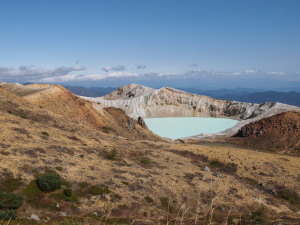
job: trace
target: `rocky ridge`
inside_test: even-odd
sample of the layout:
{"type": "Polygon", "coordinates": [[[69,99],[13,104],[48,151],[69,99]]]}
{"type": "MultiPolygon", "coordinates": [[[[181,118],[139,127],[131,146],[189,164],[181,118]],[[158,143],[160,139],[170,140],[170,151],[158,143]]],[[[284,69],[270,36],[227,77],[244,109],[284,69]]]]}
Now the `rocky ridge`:
{"type": "MultiPolygon", "coordinates": [[[[94,103],[94,107],[100,110],[104,107],[114,107],[123,109],[127,115],[133,118],[143,117],[144,118],[167,117],[211,117],[235,119],[240,121],[236,126],[224,132],[217,134],[220,136],[231,136],[238,132],[239,129],[249,123],[280,113],[290,111],[299,110],[299,107],[278,103],[270,103],[258,104],[230,101],[219,100],[206,96],[193,94],[167,87],[156,90],[139,85],[134,84],[125,86],[110,94],[103,97],[95,98],[91,98],[83,97],[94,103]]],[[[200,134],[191,138],[199,140],[212,135],[204,135],[200,134]]]]}

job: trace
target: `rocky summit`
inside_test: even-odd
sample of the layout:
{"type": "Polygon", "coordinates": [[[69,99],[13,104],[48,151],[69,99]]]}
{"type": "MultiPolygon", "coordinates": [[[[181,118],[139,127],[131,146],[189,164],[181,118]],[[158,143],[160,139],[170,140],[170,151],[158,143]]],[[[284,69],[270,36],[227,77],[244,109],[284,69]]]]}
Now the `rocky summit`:
{"type": "Polygon", "coordinates": [[[195,95],[170,88],[156,90],[138,85],[128,85],[102,98],[88,98],[75,95],[59,85],[48,85],[36,84],[24,85],[9,83],[0,83],[0,224],[173,224],[300,224],[300,161],[297,155],[299,144],[299,108],[278,103],[254,104],[219,100],[204,96],[195,95]],[[148,130],[142,117],[205,116],[240,119],[237,126],[217,135],[209,136],[196,136],[183,140],[173,141],[159,137],[148,130]],[[205,141],[211,144],[201,144],[205,141]],[[286,150],[273,150],[282,148],[286,150]]]}

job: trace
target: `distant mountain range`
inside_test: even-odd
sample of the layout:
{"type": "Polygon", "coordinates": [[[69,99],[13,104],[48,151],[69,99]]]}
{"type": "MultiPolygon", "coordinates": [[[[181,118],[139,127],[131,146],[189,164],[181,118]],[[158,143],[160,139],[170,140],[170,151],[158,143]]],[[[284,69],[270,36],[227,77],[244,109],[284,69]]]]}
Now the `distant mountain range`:
{"type": "Polygon", "coordinates": [[[222,100],[227,100],[244,102],[255,103],[275,102],[279,102],[291,105],[300,106],[300,93],[295,91],[284,92],[286,90],[278,91],[269,91],[258,89],[251,89],[239,88],[231,89],[209,90],[204,90],[188,88],[177,88],[187,92],[201,95],[205,95],[222,100]]]}
{"type": "Polygon", "coordinates": [[[270,102],[279,102],[291,105],[300,106],[300,93],[296,92],[282,92],[268,91],[266,92],[261,92],[251,93],[243,95],[235,95],[231,94],[220,96],[219,99],[226,100],[231,100],[243,102],[259,103],[270,102]]]}
{"type": "MultiPolygon", "coordinates": [[[[209,96],[215,98],[222,100],[226,100],[246,102],[254,103],[275,102],[279,102],[291,105],[300,106],[300,92],[292,91],[290,90],[295,90],[294,88],[282,89],[278,89],[278,91],[268,91],[261,89],[256,89],[238,88],[230,89],[208,90],[204,90],[192,88],[181,88],[177,88],[177,89],[196,94],[209,96]]],[[[73,86],[65,86],[68,90],[76,94],[81,96],[92,97],[100,97],[110,93],[118,88],[109,87],[105,88],[101,87],[93,87],[87,88],[89,87],[73,86]]]]}

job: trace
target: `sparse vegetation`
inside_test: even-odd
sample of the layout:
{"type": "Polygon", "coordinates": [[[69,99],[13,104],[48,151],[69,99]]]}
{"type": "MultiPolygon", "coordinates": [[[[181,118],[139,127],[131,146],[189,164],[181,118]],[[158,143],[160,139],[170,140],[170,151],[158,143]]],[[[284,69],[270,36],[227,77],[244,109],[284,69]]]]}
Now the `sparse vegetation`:
{"type": "Polygon", "coordinates": [[[84,189],[82,188],[86,188],[90,185],[86,182],[82,182],[80,183],[79,184],[80,188],[84,189]]]}
{"type": "Polygon", "coordinates": [[[234,163],[226,163],[228,164],[218,161],[220,160],[214,160],[209,163],[209,165],[210,167],[223,172],[228,173],[236,173],[237,169],[237,165],[234,163]]]}
{"type": "Polygon", "coordinates": [[[17,209],[22,205],[23,201],[23,197],[19,195],[11,193],[0,192],[0,208],[1,210],[6,209],[17,209]]]}
{"type": "Polygon", "coordinates": [[[73,193],[72,189],[64,189],[63,192],[66,197],[72,197],[72,193],[73,193]]]}
{"type": "Polygon", "coordinates": [[[278,197],[279,197],[288,201],[295,205],[295,204],[300,205],[300,198],[296,191],[290,190],[281,186],[276,188],[278,188],[278,197]]]}
{"type": "Polygon", "coordinates": [[[257,210],[252,212],[250,218],[250,219],[252,223],[253,224],[260,225],[264,225],[268,223],[268,218],[265,212],[265,208],[263,207],[262,207],[257,210]]]}
{"type": "Polygon", "coordinates": [[[161,197],[160,199],[161,205],[164,209],[171,212],[173,208],[174,207],[170,206],[169,201],[169,197],[161,197]]]}
{"type": "Polygon", "coordinates": [[[34,180],[29,183],[29,184],[25,186],[23,190],[23,194],[25,198],[26,202],[30,203],[32,205],[38,205],[39,199],[41,198],[42,194],[42,192],[38,187],[36,183],[36,180],[34,180]]]}
{"type": "Polygon", "coordinates": [[[54,168],[57,169],[55,170],[61,171],[64,169],[60,166],[58,166],[54,168]]]}
{"type": "MultiPolygon", "coordinates": [[[[124,113],[118,112],[109,116],[107,111],[98,114],[82,108],[83,114],[74,112],[74,104],[63,103],[66,110],[60,115],[56,112],[52,113],[53,106],[43,102],[42,108],[35,104],[22,113],[26,114],[30,120],[23,120],[17,115],[18,107],[12,105],[0,110],[2,116],[1,125],[4,132],[0,132],[0,192],[13,193],[24,197],[24,203],[18,210],[5,208],[0,210],[0,225],[27,224],[137,224],[227,224],[263,224],[269,209],[278,219],[298,217],[299,203],[297,184],[300,178],[297,160],[292,156],[247,151],[220,144],[188,144],[193,140],[175,141],[160,140],[157,136],[153,137],[149,131],[143,132],[141,127],[137,125],[135,130],[128,129],[128,119],[124,113]],[[254,211],[252,207],[256,207],[258,199],[263,199],[267,209],[254,211]],[[42,113],[49,114],[51,122],[41,119],[34,121],[33,117],[42,113]],[[28,219],[32,213],[40,216],[41,222],[28,219]],[[107,136],[98,126],[111,126],[107,136]],[[3,219],[15,218],[17,210],[21,217],[14,221],[1,221],[3,219]],[[45,175],[52,177],[44,180],[43,185],[38,185],[38,181],[45,175]],[[6,113],[8,109],[13,109],[13,114],[6,113]],[[60,212],[65,212],[68,216],[59,215],[60,212]],[[278,184],[286,186],[278,188],[278,184]],[[281,215],[275,214],[282,211],[281,215]],[[115,115],[119,121],[115,120],[115,115]]],[[[24,109],[31,103],[27,100],[25,105],[20,101],[21,97],[17,96],[17,104],[24,109]]],[[[92,105],[87,101],[88,109],[93,110],[92,105]]],[[[55,99],[58,106],[63,105],[55,99]]],[[[270,213],[270,221],[274,219],[270,213]]]]}
{"type": "Polygon", "coordinates": [[[17,214],[15,210],[10,209],[6,209],[4,210],[0,210],[0,220],[13,220],[17,218],[17,214]]]}
{"type": "Polygon", "coordinates": [[[194,179],[195,175],[196,174],[189,173],[185,173],[184,177],[190,180],[194,179]]]}
{"type": "Polygon", "coordinates": [[[102,186],[92,185],[94,186],[90,186],[88,190],[88,193],[92,195],[97,195],[110,194],[111,192],[107,186],[102,186]]]}
{"type": "Polygon", "coordinates": [[[146,158],[144,159],[143,159],[140,161],[142,165],[143,164],[149,165],[151,161],[149,161],[151,160],[146,158]]]}
{"type": "Polygon", "coordinates": [[[108,127],[102,127],[102,131],[107,134],[111,133],[110,132],[110,128],[108,127]]]}
{"type": "Polygon", "coordinates": [[[122,196],[120,194],[114,193],[112,197],[115,199],[120,200],[122,199],[122,196]]]}
{"type": "Polygon", "coordinates": [[[11,193],[8,193],[0,192],[0,220],[8,220],[15,219],[17,216],[17,214],[15,210],[19,208],[23,203],[23,197],[19,195],[11,193]]]}
{"type": "Polygon", "coordinates": [[[147,196],[143,199],[145,199],[148,204],[149,202],[149,204],[154,202],[154,201],[150,196],[147,196]]]}
{"type": "Polygon", "coordinates": [[[23,183],[22,184],[22,179],[20,178],[9,177],[2,179],[0,182],[0,191],[7,192],[12,192],[20,188],[20,187],[23,183]]]}
{"type": "Polygon", "coordinates": [[[49,136],[49,133],[44,131],[45,132],[40,132],[43,134],[41,135],[48,136],[49,136]]]}
{"type": "Polygon", "coordinates": [[[40,190],[44,192],[50,192],[60,188],[62,184],[61,179],[61,177],[57,174],[43,174],[38,177],[36,182],[40,190]]]}
{"type": "Polygon", "coordinates": [[[105,154],[105,158],[110,160],[115,161],[119,159],[119,155],[117,151],[115,150],[117,149],[112,149],[112,150],[107,152],[106,150],[105,154]]]}

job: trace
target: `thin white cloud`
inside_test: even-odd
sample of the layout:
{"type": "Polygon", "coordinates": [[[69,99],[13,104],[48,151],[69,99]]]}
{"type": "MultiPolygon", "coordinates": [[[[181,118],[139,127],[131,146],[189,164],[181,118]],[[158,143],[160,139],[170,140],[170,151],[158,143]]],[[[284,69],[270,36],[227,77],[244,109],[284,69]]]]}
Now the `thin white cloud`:
{"type": "Polygon", "coordinates": [[[106,79],[104,78],[108,77],[100,74],[87,74],[77,75],[69,74],[67,75],[59,76],[43,78],[44,79],[39,80],[39,82],[59,83],[60,82],[77,81],[82,81],[95,80],[93,81],[99,80],[106,79]]]}
{"type": "Polygon", "coordinates": [[[115,71],[124,71],[125,70],[125,66],[119,65],[121,66],[112,66],[114,67],[110,66],[102,68],[102,70],[106,72],[115,71]]]}
{"type": "Polygon", "coordinates": [[[247,70],[244,72],[249,73],[256,73],[258,71],[254,70],[247,70]]]}
{"type": "Polygon", "coordinates": [[[279,76],[284,75],[285,75],[285,72],[279,72],[274,71],[270,72],[267,72],[267,74],[272,75],[281,75],[279,76]]]}
{"type": "Polygon", "coordinates": [[[115,73],[111,73],[107,76],[110,77],[136,77],[140,75],[136,73],[119,72],[113,72],[115,73]]]}
{"type": "Polygon", "coordinates": [[[74,65],[76,66],[69,67],[61,66],[63,67],[58,67],[53,69],[36,67],[34,66],[21,66],[16,68],[4,67],[0,67],[0,78],[3,79],[11,80],[17,82],[19,81],[17,80],[35,80],[48,77],[59,76],[69,74],[70,72],[79,71],[85,70],[85,67],[80,65],[74,65]]]}

